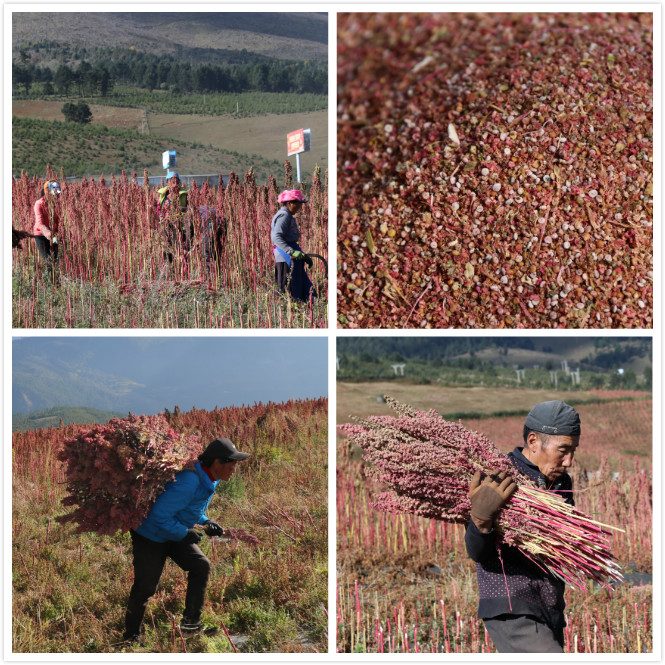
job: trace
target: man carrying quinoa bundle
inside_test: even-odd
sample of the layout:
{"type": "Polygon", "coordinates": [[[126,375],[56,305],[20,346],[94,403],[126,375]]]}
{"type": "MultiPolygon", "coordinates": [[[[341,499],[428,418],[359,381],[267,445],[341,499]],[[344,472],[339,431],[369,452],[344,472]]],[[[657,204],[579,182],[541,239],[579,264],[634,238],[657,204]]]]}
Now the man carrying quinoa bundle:
{"type": "MultiPolygon", "coordinates": [[[[499,653],[563,653],[565,618],[564,583],[537,565],[514,547],[503,544],[497,546],[494,524],[497,515],[518,487],[504,472],[492,473],[483,480],[479,471],[473,479],[469,492],[471,503],[471,519],[467,527],[465,538],[467,553],[476,564],[479,592],[479,614],[499,653]]],[[[561,401],[549,401],[535,405],[527,416],[523,431],[524,447],[517,447],[508,456],[515,467],[541,487],[559,495],[569,504],[573,506],[572,481],[566,470],[571,466],[580,436],[581,428],[579,415],[573,408],[561,401]]]]}
{"type": "Polygon", "coordinates": [[[179,567],[188,572],[188,580],[184,610],[179,629],[183,636],[196,634],[213,635],[219,630],[202,622],[201,615],[210,569],[210,562],[198,546],[202,536],[194,527],[200,524],[208,537],[222,536],[225,530],[206,516],[206,510],[219,482],[230,480],[238,462],[247,459],[250,454],[240,452],[228,438],[218,438],[211,442],[201,454],[193,470],[180,470],[159,496],[138,528],[130,531],[133,549],[134,582],[129,595],[123,639],[127,642],[139,644],[141,627],[149,599],[156,591],[167,558],[171,558],[179,567]]]}

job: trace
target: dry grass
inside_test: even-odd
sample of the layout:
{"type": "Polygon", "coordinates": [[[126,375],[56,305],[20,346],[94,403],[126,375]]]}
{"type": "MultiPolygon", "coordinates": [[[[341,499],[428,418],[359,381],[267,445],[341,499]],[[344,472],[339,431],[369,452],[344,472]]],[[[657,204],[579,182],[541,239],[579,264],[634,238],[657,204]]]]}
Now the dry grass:
{"type": "MultiPolygon", "coordinates": [[[[286,137],[288,133],[301,128],[312,128],[312,151],[301,155],[302,168],[311,171],[316,163],[325,171],[328,165],[328,111],[317,111],[304,113],[270,115],[246,118],[236,118],[228,116],[204,116],[150,113],[149,120],[152,135],[187,141],[201,142],[228,151],[234,151],[250,155],[257,154],[265,159],[282,161],[287,158],[286,137]]],[[[188,154],[178,155],[179,170],[184,173],[188,172],[188,154]]],[[[295,163],[295,156],[290,159],[295,163]]]]}
{"type": "Polygon", "coordinates": [[[378,381],[361,383],[337,382],[337,423],[347,422],[350,416],[383,415],[392,415],[388,405],[376,401],[377,397],[388,394],[397,400],[423,410],[435,409],[439,414],[465,412],[494,413],[500,411],[528,410],[538,402],[555,399],[566,401],[590,400],[591,395],[584,391],[559,391],[552,389],[536,390],[488,387],[453,387],[430,385],[416,385],[404,383],[378,381]]]}
{"type": "MultiPolygon", "coordinates": [[[[246,118],[236,118],[229,116],[204,116],[188,114],[148,114],[151,134],[157,137],[205,144],[226,152],[236,152],[248,155],[256,155],[267,160],[276,160],[281,163],[287,158],[286,137],[288,133],[301,128],[312,128],[312,151],[301,156],[303,169],[310,173],[317,163],[325,173],[328,165],[328,111],[317,111],[305,113],[268,115],[246,118]]],[[[93,116],[92,123],[120,129],[137,129],[141,127],[142,111],[138,109],[89,104],[93,116]]],[[[65,121],[62,112],[63,101],[19,100],[12,103],[12,115],[51,121],[65,121]]],[[[183,174],[200,173],[218,173],[221,167],[206,147],[198,147],[181,151],[178,155],[178,171],[183,174]]],[[[295,156],[290,159],[295,163],[295,156]]]]}

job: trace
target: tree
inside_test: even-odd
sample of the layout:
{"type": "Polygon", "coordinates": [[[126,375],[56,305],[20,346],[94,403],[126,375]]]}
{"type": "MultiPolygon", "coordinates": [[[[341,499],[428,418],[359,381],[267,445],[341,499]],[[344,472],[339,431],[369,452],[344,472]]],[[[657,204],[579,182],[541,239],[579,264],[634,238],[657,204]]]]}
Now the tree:
{"type": "Polygon", "coordinates": [[[62,108],[62,113],[64,114],[66,122],[76,122],[82,124],[88,124],[92,118],[92,114],[88,104],[80,100],[78,103],[66,103],[62,108]]]}
{"type": "Polygon", "coordinates": [[[23,85],[25,89],[25,93],[28,94],[33,80],[32,73],[28,67],[22,67],[13,63],[12,70],[12,75],[13,83],[17,85],[23,85]]]}
{"type": "Polygon", "coordinates": [[[65,65],[60,65],[55,73],[54,82],[59,93],[68,96],[69,89],[74,81],[74,75],[71,69],[65,65]]]}

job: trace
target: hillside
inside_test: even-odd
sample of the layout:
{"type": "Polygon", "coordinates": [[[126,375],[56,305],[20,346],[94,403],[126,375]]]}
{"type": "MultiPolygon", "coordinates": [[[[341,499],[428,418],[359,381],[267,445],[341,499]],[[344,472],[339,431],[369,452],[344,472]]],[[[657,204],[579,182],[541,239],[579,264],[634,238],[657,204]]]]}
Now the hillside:
{"type": "Polygon", "coordinates": [[[270,174],[277,174],[282,170],[283,160],[269,159],[257,153],[251,155],[192,141],[147,135],[137,135],[134,131],[123,129],[108,129],[102,124],[85,126],[69,123],[51,123],[42,120],[14,118],[13,123],[13,165],[14,175],[18,176],[22,173],[43,175],[49,163],[58,171],[63,168],[67,176],[102,176],[119,175],[124,169],[130,176],[134,170],[142,177],[144,169],[148,169],[149,175],[164,176],[161,166],[162,151],[175,149],[178,154],[180,174],[229,174],[232,170],[241,177],[253,166],[258,183],[265,183],[270,174]],[[43,136],[48,136],[50,140],[43,142],[43,136]]]}
{"type": "Polygon", "coordinates": [[[128,414],[122,412],[101,410],[90,407],[80,406],[82,407],[57,407],[31,412],[26,414],[16,413],[12,414],[12,432],[54,427],[58,427],[62,421],[62,425],[79,424],[102,424],[115,417],[123,417],[128,414]]]}
{"type": "Polygon", "coordinates": [[[636,362],[642,366],[651,362],[651,338],[619,337],[614,338],[584,337],[453,337],[446,338],[345,337],[338,340],[338,355],[362,357],[366,362],[419,360],[436,361],[473,359],[497,366],[513,367],[519,365],[531,367],[549,362],[557,365],[563,360],[593,369],[610,368],[614,365],[621,366],[636,362]]]}
{"type": "Polygon", "coordinates": [[[42,41],[61,42],[64,34],[69,44],[84,48],[107,47],[129,48],[156,54],[172,54],[195,61],[222,61],[228,57],[228,51],[246,51],[272,58],[326,60],[328,55],[328,18],[326,13],[303,12],[201,13],[157,12],[14,12],[11,17],[14,53],[20,48],[42,41]]]}

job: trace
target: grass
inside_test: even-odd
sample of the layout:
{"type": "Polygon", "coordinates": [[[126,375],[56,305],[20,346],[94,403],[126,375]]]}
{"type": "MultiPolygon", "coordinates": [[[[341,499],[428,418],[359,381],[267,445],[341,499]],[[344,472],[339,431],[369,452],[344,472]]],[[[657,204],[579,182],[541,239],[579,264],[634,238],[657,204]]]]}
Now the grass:
{"type": "Polygon", "coordinates": [[[149,281],[137,284],[136,289],[128,293],[122,293],[118,282],[111,280],[95,283],[60,276],[59,284],[55,286],[43,277],[35,265],[24,265],[15,268],[12,280],[12,322],[14,328],[281,328],[311,328],[313,320],[319,324],[327,319],[327,300],[315,300],[312,306],[298,304],[276,292],[269,278],[265,277],[259,290],[240,287],[215,291],[208,290],[206,284],[193,280],[188,282],[163,280],[149,281]]]}
{"type": "MultiPolygon", "coordinates": [[[[239,477],[216,493],[207,512],[224,526],[248,530],[262,542],[256,549],[242,542],[203,540],[201,547],[213,565],[202,618],[213,625],[225,624],[237,649],[244,652],[307,652],[327,650],[327,558],[327,400],[321,400],[308,411],[291,408],[288,403],[271,405],[267,424],[257,428],[252,406],[242,409],[238,421],[246,434],[242,446],[254,454],[238,471],[239,477]],[[284,456],[270,460],[261,451],[270,441],[284,451],[284,456]],[[281,411],[288,412],[291,424],[287,430],[281,411]]],[[[64,495],[62,469],[53,456],[59,442],[77,426],[14,435],[12,525],[12,652],[17,653],[115,653],[119,652],[214,653],[234,651],[223,631],[215,638],[192,637],[183,642],[177,629],[184,604],[186,576],[176,565],[168,561],[157,593],[150,601],[146,615],[144,646],[128,648],[120,643],[127,597],[132,583],[131,542],[128,533],[106,538],[92,533],[75,534],[73,525],[59,525],[54,517],[67,511],[59,505],[64,495]]],[[[220,416],[220,412],[195,411],[178,416],[178,426],[205,434],[220,416]]]]}
{"type": "MultiPolygon", "coordinates": [[[[275,159],[233,151],[226,148],[179,138],[171,138],[168,134],[160,136],[139,133],[134,129],[113,128],[102,125],[84,125],[31,118],[21,118],[14,116],[12,122],[12,160],[15,174],[25,173],[41,175],[46,172],[47,164],[58,163],[67,174],[98,177],[103,174],[138,171],[141,175],[145,168],[153,175],[163,175],[161,160],[162,152],[175,149],[179,156],[186,155],[185,169],[190,164],[193,172],[214,173],[244,172],[253,166],[259,182],[266,183],[271,172],[280,170],[281,163],[275,159]]],[[[208,136],[199,132],[198,137],[208,136]]]]}
{"type": "MultiPolygon", "coordinates": [[[[477,412],[488,415],[499,412],[513,411],[528,412],[533,405],[541,401],[559,399],[575,405],[600,399],[594,392],[583,390],[574,390],[537,389],[502,387],[443,385],[424,385],[412,384],[401,380],[351,383],[337,381],[337,414],[338,422],[347,422],[350,416],[375,415],[390,415],[391,411],[387,404],[376,400],[387,394],[404,403],[411,404],[418,403],[423,410],[435,409],[439,414],[452,414],[477,412]]],[[[640,399],[650,394],[638,391],[629,391],[634,398],[640,399]]]]}

